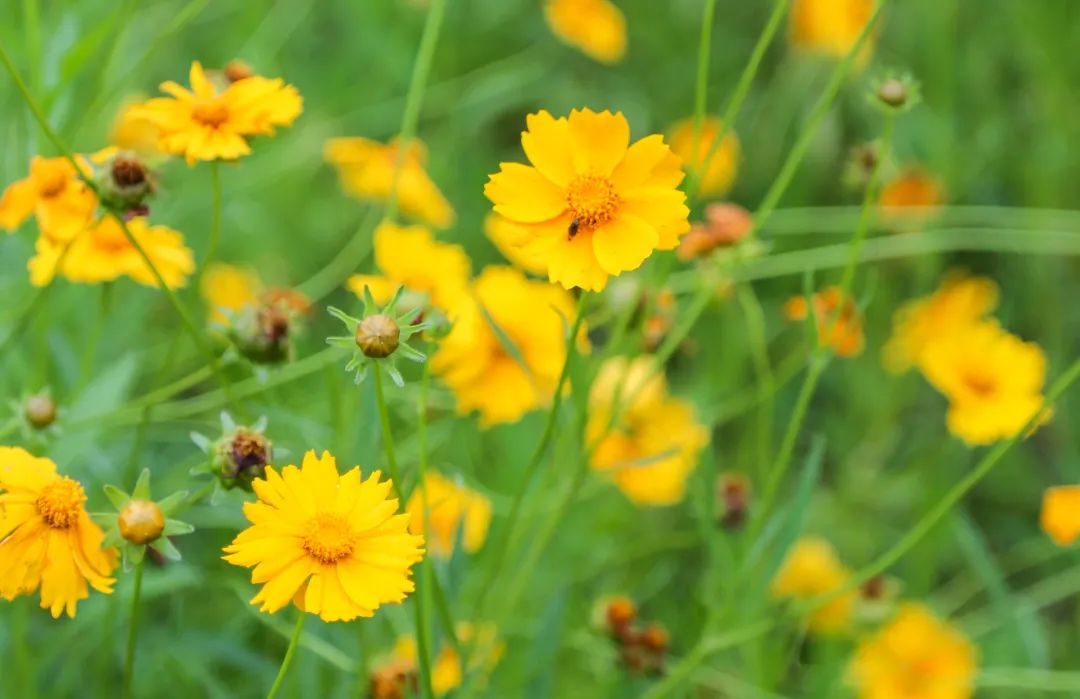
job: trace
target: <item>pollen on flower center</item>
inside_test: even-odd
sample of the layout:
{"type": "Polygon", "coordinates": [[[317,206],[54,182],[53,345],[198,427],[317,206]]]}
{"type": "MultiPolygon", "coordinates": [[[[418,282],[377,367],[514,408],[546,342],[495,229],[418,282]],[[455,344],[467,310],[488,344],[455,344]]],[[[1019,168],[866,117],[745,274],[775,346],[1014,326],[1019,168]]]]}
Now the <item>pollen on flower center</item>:
{"type": "Polygon", "coordinates": [[[332,564],[351,554],[355,546],[356,536],[346,520],[338,515],[330,513],[320,513],[307,522],[305,534],[302,539],[302,546],[307,553],[324,564],[332,564]]]}
{"type": "Polygon", "coordinates": [[[606,177],[591,175],[580,175],[568,185],[566,197],[569,210],[580,227],[592,229],[610,220],[618,207],[620,200],[612,182],[606,177]]]}
{"type": "Polygon", "coordinates": [[[229,116],[228,107],[222,102],[216,101],[198,103],[194,109],[192,115],[194,120],[204,125],[215,128],[226,122],[229,116]]]}
{"type": "Polygon", "coordinates": [[[75,524],[86,500],[85,492],[82,486],[75,480],[66,477],[62,477],[43,488],[39,496],[35,501],[35,507],[48,526],[58,529],[65,529],[75,524]]]}

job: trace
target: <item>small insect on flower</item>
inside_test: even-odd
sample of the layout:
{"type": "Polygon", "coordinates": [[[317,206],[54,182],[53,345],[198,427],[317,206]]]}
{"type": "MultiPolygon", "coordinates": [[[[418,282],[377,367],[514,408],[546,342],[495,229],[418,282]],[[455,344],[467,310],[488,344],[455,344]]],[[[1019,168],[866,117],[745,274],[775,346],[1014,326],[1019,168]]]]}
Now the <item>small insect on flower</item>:
{"type": "Polygon", "coordinates": [[[568,240],[572,240],[578,233],[580,226],[580,218],[575,218],[570,221],[568,228],[568,240]]]}

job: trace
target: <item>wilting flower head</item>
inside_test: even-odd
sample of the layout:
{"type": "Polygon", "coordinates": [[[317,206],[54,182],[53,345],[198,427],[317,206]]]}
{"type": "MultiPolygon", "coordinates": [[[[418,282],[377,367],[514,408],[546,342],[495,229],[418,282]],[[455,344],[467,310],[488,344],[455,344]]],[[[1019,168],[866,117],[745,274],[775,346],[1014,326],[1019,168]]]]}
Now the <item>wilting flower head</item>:
{"type": "Polygon", "coordinates": [[[1080,538],[1080,484],[1069,486],[1058,486],[1047,489],[1044,493],[1040,518],[1040,524],[1042,528],[1058,546],[1068,546],[1080,538]]]}
{"type": "MultiPolygon", "coordinates": [[[[841,357],[856,356],[862,352],[864,341],[861,316],[852,298],[841,300],[839,287],[832,286],[812,295],[812,311],[819,340],[823,345],[831,347],[836,354],[841,357]]],[[[790,320],[806,320],[808,312],[806,300],[802,295],[788,299],[784,306],[784,314],[790,320]]]]}
{"type": "MultiPolygon", "coordinates": [[[[41,234],[55,241],[67,241],[89,224],[97,207],[97,197],[86,183],[80,179],[74,166],[66,157],[44,158],[35,155],[31,160],[29,176],[6,187],[0,200],[0,227],[12,232],[30,216],[35,215],[41,234]]],[[[89,177],[92,173],[89,161],[81,155],[76,157],[83,174],[89,177]]]]}
{"type": "Polygon", "coordinates": [[[889,371],[900,372],[921,364],[927,347],[952,333],[966,332],[969,326],[980,323],[996,307],[998,300],[998,287],[993,280],[982,277],[971,277],[962,271],[955,270],[948,273],[933,294],[906,303],[897,310],[893,318],[893,331],[883,351],[883,360],[889,371]]]}
{"type": "MultiPolygon", "coordinates": [[[[840,561],[833,547],[825,540],[818,537],[803,537],[794,544],[771,584],[771,593],[776,598],[801,600],[808,599],[831,593],[845,584],[850,576],[849,570],[840,561]]],[[[836,633],[844,630],[849,626],[859,593],[853,590],[840,594],[811,612],[807,622],[809,630],[818,633],[836,633]]]]}
{"type": "Polygon", "coordinates": [[[566,328],[574,314],[574,301],[566,291],[547,283],[528,280],[520,271],[506,267],[487,267],[474,281],[471,297],[457,308],[453,327],[432,359],[432,369],[454,392],[459,414],[479,410],[481,425],[516,421],[527,411],[547,404],[553,396],[565,357],[566,328]]]}
{"type": "Polygon", "coordinates": [[[860,643],[849,666],[849,679],[861,699],[966,699],[974,694],[974,682],[977,666],[977,649],[963,634],[935,616],[923,605],[916,603],[903,604],[892,621],[860,643]]]}
{"type": "Polygon", "coordinates": [[[530,230],[497,214],[492,212],[484,220],[484,230],[486,235],[504,257],[515,266],[528,273],[543,276],[547,276],[547,266],[543,256],[537,254],[526,247],[530,238],[530,230]]]}
{"type": "Polygon", "coordinates": [[[426,171],[427,149],[420,140],[410,141],[399,154],[400,145],[395,140],[386,145],[366,138],[355,137],[329,139],[324,146],[324,159],[337,169],[343,189],[360,199],[382,201],[388,200],[395,183],[395,170],[400,159],[400,170],[397,174],[397,197],[401,211],[405,214],[437,228],[446,228],[453,224],[455,217],[453,209],[426,171]]]}
{"type": "Polygon", "coordinates": [[[1042,410],[1043,398],[1041,394],[1046,372],[1046,360],[1041,348],[1006,332],[994,321],[984,321],[930,343],[923,353],[921,368],[928,381],[949,399],[950,404],[947,419],[948,430],[969,444],[980,445],[1011,437],[1042,410]]]}
{"type": "Polygon", "coordinates": [[[249,138],[260,135],[273,135],[276,126],[290,126],[302,111],[302,100],[296,88],[278,78],[272,79],[254,76],[230,83],[226,86],[216,85],[196,60],[190,68],[190,90],[172,81],[163,82],[159,88],[171,96],[151,99],[132,111],[131,117],[148,120],[158,129],[158,146],[162,151],[184,156],[190,165],[198,161],[234,160],[251,152],[249,138]]]}
{"type": "Polygon", "coordinates": [[[879,196],[879,205],[884,216],[891,222],[902,224],[919,224],[944,203],[944,187],[939,180],[921,167],[909,166],[882,186],[879,196]]]}
{"type": "Polygon", "coordinates": [[[605,63],[615,63],[623,58],[626,48],[626,22],[623,14],[616,5],[609,0],[546,0],[544,8],[546,18],[553,32],[564,42],[579,49],[594,60],[605,63]]]}
{"type": "MultiPolygon", "coordinates": [[[[790,41],[797,47],[840,58],[849,53],[870,18],[874,8],[874,0],[795,0],[790,17],[790,41]]],[[[872,40],[867,40],[857,60],[864,64],[872,50],[872,40]]]]}
{"type": "MultiPolygon", "coordinates": [[[[675,124],[671,131],[670,139],[672,151],[681,159],[688,171],[692,172],[700,169],[716,145],[716,141],[722,129],[721,121],[713,117],[705,117],[702,122],[700,132],[695,140],[695,124],[693,118],[685,119],[675,124]]],[[[703,196],[722,196],[729,191],[737,174],[740,146],[734,131],[729,130],[704,171],[700,176],[698,193],[703,196]]]]}
{"type": "Polygon", "coordinates": [[[7,600],[41,589],[41,607],[49,609],[55,619],[62,613],[74,618],[78,601],[88,597],[88,585],[103,593],[111,593],[114,580],[110,576],[117,564],[116,549],[102,549],[104,533],[90,518],[84,507],[86,496],[83,487],[73,479],[57,474],[55,464],[49,459],[35,457],[21,448],[0,447],[0,596],[7,600]]]}
{"type": "MultiPolygon", "coordinates": [[[[56,274],[73,282],[91,284],[112,281],[122,276],[126,276],[141,284],[157,287],[157,280],[144,260],[126,236],[120,222],[111,215],[102,218],[84,231],[70,244],[53,241],[42,235],[36,241],[36,254],[28,263],[31,283],[36,286],[46,286],[56,274]],[[61,258],[66,247],[68,252],[61,258]]],[[[171,289],[185,286],[187,277],[194,269],[193,253],[184,243],[181,233],[164,226],[152,226],[142,217],[127,221],[128,230],[143,248],[171,289]]]]}
{"type": "Polygon", "coordinates": [[[527,229],[528,235],[522,247],[547,263],[549,278],[567,288],[603,289],[610,277],[638,268],[656,249],[673,250],[689,227],[685,196],[677,187],[684,177],[678,157],[672,153],[660,135],[651,135],[630,145],[629,126],[623,114],[585,110],[573,110],[568,117],[555,118],[545,110],[527,117],[527,130],[522,135],[522,146],[532,166],[502,162],[500,172],[490,176],[484,192],[493,203],[495,212],[527,229]]]}
{"type": "Polygon", "coordinates": [[[149,168],[138,155],[132,151],[121,151],[110,148],[111,152],[102,158],[101,166],[95,173],[95,181],[100,199],[105,208],[125,215],[144,215],[149,211],[146,202],[156,189],[155,179],[149,168]]]}
{"type": "MultiPolygon", "coordinates": [[[[417,693],[419,681],[417,664],[418,654],[415,638],[409,634],[399,637],[391,655],[383,660],[370,673],[370,699],[404,699],[417,693]]],[[[459,621],[455,628],[455,636],[463,644],[474,643],[471,666],[475,668],[483,666],[490,670],[499,661],[506,644],[498,640],[496,628],[490,624],[481,625],[477,634],[472,623],[459,621]]],[[[464,676],[461,658],[451,644],[444,644],[433,660],[431,683],[436,696],[443,696],[460,686],[464,676]]]]}
{"type": "Polygon", "coordinates": [[[401,602],[414,588],[409,569],[423,557],[423,538],[407,533],[408,515],[397,514],[397,500],[387,498],[393,483],[380,480],[380,471],[363,480],[358,466],[340,476],[334,458],[328,451],[319,456],[310,450],[304,457],[301,468],[286,466],[279,472],[269,465],[263,478],[252,482],[258,501],[244,504],[244,514],[252,523],[225,548],[225,561],[253,569],[251,582],[263,585],[251,604],[261,604],[261,611],[276,612],[291,601],[302,611],[318,615],[325,621],[348,621],[358,617],[370,617],[383,604],[401,602]]]}
{"type": "Polygon", "coordinates": [[[264,477],[265,468],[274,457],[273,443],[265,434],[267,421],[263,417],[250,426],[238,426],[226,411],[221,416],[222,436],[215,441],[199,433],[191,433],[192,440],[209,456],[207,462],[192,473],[210,473],[217,477],[221,487],[225,489],[240,488],[251,492],[253,480],[264,477]]]}
{"type": "Polygon", "coordinates": [[[595,446],[591,462],[593,469],[607,474],[621,491],[636,504],[656,506],[671,505],[681,500],[685,493],[686,480],[697,464],[699,452],[708,442],[708,431],[696,421],[692,406],[687,402],[668,396],[664,374],[655,372],[651,356],[641,356],[633,360],[619,357],[608,360],[601,368],[592,386],[589,398],[588,443],[595,446]]]}
{"type": "Polygon", "coordinates": [[[419,485],[415,487],[405,510],[410,514],[410,531],[425,536],[429,551],[438,557],[446,558],[451,555],[460,535],[463,549],[472,554],[481,548],[486,538],[492,513],[490,500],[482,494],[437,473],[428,471],[424,480],[428,507],[426,517],[429,530],[425,532],[424,491],[419,485]]]}
{"type": "Polygon", "coordinates": [[[685,261],[704,256],[717,248],[735,244],[747,236],[753,228],[753,217],[746,209],[735,204],[714,202],[705,207],[705,222],[693,224],[690,231],[683,237],[677,252],[679,259],[685,261]]]}

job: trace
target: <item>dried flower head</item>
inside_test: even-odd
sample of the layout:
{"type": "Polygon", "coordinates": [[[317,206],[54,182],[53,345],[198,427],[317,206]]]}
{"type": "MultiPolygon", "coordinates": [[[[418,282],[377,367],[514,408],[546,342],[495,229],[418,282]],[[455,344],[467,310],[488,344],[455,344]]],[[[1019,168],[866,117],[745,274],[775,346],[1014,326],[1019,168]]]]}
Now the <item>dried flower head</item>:
{"type": "Polygon", "coordinates": [[[193,469],[193,473],[210,473],[216,477],[221,487],[225,489],[239,488],[250,492],[253,480],[263,477],[265,469],[275,455],[280,455],[265,434],[267,421],[263,417],[250,426],[238,426],[227,412],[223,412],[221,416],[222,436],[215,441],[199,433],[192,433],[191,438],[208,456],[207,462],[193,469]]]}

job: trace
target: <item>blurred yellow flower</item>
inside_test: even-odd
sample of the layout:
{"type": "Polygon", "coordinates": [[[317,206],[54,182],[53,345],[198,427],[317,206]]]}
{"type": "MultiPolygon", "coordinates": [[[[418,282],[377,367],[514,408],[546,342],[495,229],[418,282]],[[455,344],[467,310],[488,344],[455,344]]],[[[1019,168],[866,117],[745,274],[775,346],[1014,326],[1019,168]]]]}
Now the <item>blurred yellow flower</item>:
{"type": "Polygon", "coordinates": [[[1047,489],[1044,494],[1040,518],[1040,524],[1043,530],[1060,546],[1068,546],[1080,538],[1080,484],[1071,486],[1058,486],[1047,489]]]}
{"type": "MultiPolygon", "coordinates": [[[[394,184],[394,174],[399,156],[399,144],[395,141],[384,144],[365,138],[356,137],[329,139],[324,146],[324,159],[336,168],[343,188],[356,197],[367,200],[386,201],[389,197],[394,184]]],[[[400,209],[405,214],[437,228],[446,228],[453,224],[455,217],[454,210],[424,168],[428,152],[422,142],[414,139],[401,154],[400,172],[397,177],[397,193],[400,209]]]]}
{"type": "Polygon", "coordinates": [[[273,135],[275,126],[290,126],[302,111],[302,99],[296,89],[279,78],[274,79],[252,76],[221,86],[215,84],[196,60],[191,66],[189,78],[190,90],[172,81],[163,82],[159,89],[171,96],[151,99],[130,111],[129,119],[146,119],[159,130],[158,147],[165,152],[184,156],[190,165],[198,161],[233,160],[250,153],[249,138],[259,135],[273,135]]]}
{"type": "MultiPolygon", "coordinates": [[[[397,641],[391,655],[372,671],[370,681],[370,696],[374,699],[403,699],[411,693],[418,681],[417,661],[418,657],[416,639],[411,635],[402,635],[397,641]]],[[[461,644],[475,643],[472,658],[474,667],[483,666],[490,670],[498,662],[505,648],[505,643],[498,640],[496,628],[491,624],[482,624],[474,643],[474,625],[469,622],[458,622],[455,627],[455,635],[461,644]]],[[[432,688],[436,696],[444,696],[461,685],[463,677],[461,658],[450,644],[444,644],[434,659],[432,666],[432,688]]]]}
{"type": "Polygon", "coordinates": [[[954,270],[947,274],[937,290],[931,295],[905,303],[894,313],[892,334],[883,350],[883,360],[886,368],[893,372],[901,372],[920,364],[926,348],[933,342],[954,332],[964,332],[969,325],[981,322],[996,307],[998,300],[998,287],[994,281],[983,277],[971,277],[961,271],[954,270]]]}
{"type": "Polygon", "coordinates": [[[919,221],[925,218],[944,203],[944,189],[940,181],[920,167],[912,166],[905,169],[894,178],[884,184],[879,195],[879,204],[885,217],[894,221],[919,221]]]}
{"type": "Polygon", "coordinates": [[[638,268],[656,249],[669,250],[678,247],[679,237],[690,228],[684,193],[677,188],[683,177],[678,157],[672,153],[660,135],[651,135],[630,145],[629,125],[622,113],[596,112],[584,108],[558,120],[545,111],[527,116],[527,131],[522,134],[522,146],[532,166],[502,162],[500,172],[490,176],[484,192],[493,203],[495,212],[527,229],[528,237],[522,247],[546,261],[550,280],[566,286],[601,291],[610,277],[638,268]]]}
{"type": "Polygon", "coordinates": [[[674,504],[684,497],[687,478],[697,465],[699,452],[708,442],[708,431],[696,421],[693,409],[689,403],[669,396],[663,374],[655,371],[651,356],[640,356],[632,360],[621,357],[610,358],[601,368],[590,391],[587,436],[589,444],[595,446],[590,465],[595,470],[606,474],[629,499],[638,505],[661,506],[674,504]]]}
{"type": "MultiPolygon", "coordinates": [[[[839,286],[831,286],[812,295],[812,308],[818,336],[823,344],[830,347],[840,357],[855,357],[863,351],[864,343],[862,318],[853,300],[849,298],[841,302],[839,286]],[[826,326],[833,319],[831,328],[826,326]]],[[[783,308],[786,319],[794,321],[806,320],[808,311],[806,300],[802,295],[788,299],[783,308]]]]}
{"type": "MultiPolygon", "coordinates": [[[[75,167],[64,157],[46,158],[35,156],[31,159],[29,176],[7,187],[0,198],[0,227],[12,232],[17,228],[31,215],[35,215],[41,234],[57,241],[67,241],[90,223],[97,206],[97,198],[93,192],[78,176],[75,167]]],[[[91,173],[90,164],[81,156],[76,156],[79,166],[88,177],[91,173]]]]}
{"type": "Polygon", "coordinates": [[[419,485],[415,487],[406,508],[410,518],[409,528],[412,533],[425,535],[429,552],[438,557],[447,558],[452,554],[460,533],[463,548],[470,553],[478,551],[485,541],[492,515],[491,503],[487,497],[438,473],[429,471],[424,481],[428,506],[427,521],[431,530],[425,533],[424,520],[424,493],[419,485]]]}
{"type": "Polygon", "coordinates": [[[950,400],[947,421],[948,430],[972,445],[982,445],[1013,436],[1032,418],[1039,413],[1043,400],[1041,393],[1045,379],[1046,361],[1041,348],[1006,332],[993,321],[984,321],[930,343],[923,352],[921,368],[928,381],[950,400]]]}
{"type": "MultiPolygon", "coordinates": [[[[721,121],[714,117],[707,117],[703,120],[701,133],[696,141],[694,137],[694,118],[684,119],[673,126],[670,133],[671,150],[680,158],[688,171],[699,169],[713,149],[722,127],[721,121]]],[[[703,196],[722,196],[729,191],[736,177],[740,152],[739,140],[733,130],[729,130],[720,146],[710,161],[699,182],[698,193],[703,196]]]]}
{"type": "Polygon", "coordinates": [[[575,304],[569,293],[548,283],[528,280],[520,271],[507,267],[488,267],[473,281],[472,297],[457,307],[453,327],[432,359],[432,368],[455,393],[459,414],[479,410],[481,424],[485,426],[518,420],[525,412],[548,404],[554,393],[565,357],[565,324],[575,315],[575,304]],[[506,347],[493,327],[493,323],[513,348],[506,347]]]}
{"type": "Polygon", "coordinates": [[[620,61],[625,54],[627,41],[625,17],[618,7],[609,0],[546,0],[544,9],[548,23],[554,33],[564,42],[579,49],[594,60],[608,64],[620,61]]]}
{"type": "MultiPolygon", "coordinates": [[[[831,544],[820,537],[806,536],[795,542],[772,582],[770,589],[773,596],[782,599],[806,600],[834,592],[846,583],[850,577],[850,571],[841,562],[831,544]]],[[[816,633],[832,634],[844,631],[849,627],[859,592],[852,590],[840,594],[811,612],[807,621],[808,630],[816,633]]]]}
{"type": "Polygon", "coordinates": [[[977,664],[977,649],[961,632],[935,616],[923,604],[907,603],[902,605],[894,618],[876,633],[859,643],[849,667],[849,677],[860,699],[965,699],[972,696],[977,664]]]}
{"type": "Polygon", "coordinates": [[[325,621],[343,621],[372,616],[381,605],[401,602],[414,588],[409,569],[423,557],[423,537],[408,534],[408,515],[396,514],[398,501],[387,497],[393,484],[389,480],[381,482],[378,470],[364,481],[358,466],[339,476],[335,459],[328,451],[319,456],[308,450],[299,469],[291,464],[278,471],[267,465],[264,479],[255,479],[252,484],[259,501],[244,503],[244,513],[253,525],[241,532],[225,550],[225,560],[235,565],[253,568],[252,583],[264,585],[251,603],[261,605],[261,610],[274,613],[292,601],[301,611],[318,615],[325,621]]]}
{"type": "Polygon", "coordinates": [[[49,459],[35,457],[21,448],[0,446],[0,597],[10,601],[19,595],[30,595],[40,588],[41,607],[49,609],[53,619],[63,613],[74,618],[78,601],[88,597],[88,584],[98,591],[109,594],[115,581],[110,575],[117,565],[117,552],[115,548],[102,549],[104,533],[90,518],[84,507],[86,496],[83,487],[73,479],[57,474],[55,464],[49,459]]]}
{"type": "Polygon", "coordinates": [[[200,291],[209,308],[211,322],[226,324],[230,321],[224,311],[235,313],[247,306],[254,305],[259,299],[262,292],[262,282],[257,273],[251,269],[223,263],[215,263],[205,270],[202,277],[200,291]]]}
{"type": "MultiPolygon", "coordinates": [[[[849,53],[871,16],[874,8],[874,0],[795,0],[790,17],[790,35],[792,43],[797,47],[840,58],[849,53]]],[[[864,63],[869,57],[873,45],[872,36],[865,44],[858,57],[859,63],[864,63]]]]}
{"type": "Polygon", "coordinates": [[[155,122],[146,116],[139,101],[130,101],[122,105],[112,125],[110,142],[119,149],[136,153],[140,158],[152,162],[169,156],[159,148],[160,130],[155,122]]]}
{"type": "Polygon", "coordinates": [[[543,276],[547,276],[547,266],[542,256],[538,256],[535,252],[524,247],[530,237],[530,233],[528,229],[495,213],[489,213],[484,222],[485,233],[502,255],[514,265],[529,273],[543,276]]]}
{"type": "MultiPolygon", "coordinates": [[[[91,284],[109,281],[125,276],[147,286],[157,286],[157,280],[144,260],[125,235],[121,224],[112,216],[105,216],[81,233],[70,245],[52,241],[42,235],[36,242],[36,255],[28,261],[31,283],[36,286],[46,286],[57,274],[73,282],[91,284]],[[62,252],[69,247],[66,257],[62,252]]],[[[170,288],[182,288],[194,268],[193,252],[185,246],[182,234],[164,226],[150,226],[144,218],[134,218],[128,222],[128,229],[143,248],[170,288]]]]}

